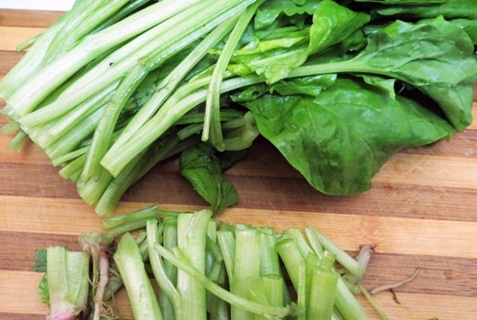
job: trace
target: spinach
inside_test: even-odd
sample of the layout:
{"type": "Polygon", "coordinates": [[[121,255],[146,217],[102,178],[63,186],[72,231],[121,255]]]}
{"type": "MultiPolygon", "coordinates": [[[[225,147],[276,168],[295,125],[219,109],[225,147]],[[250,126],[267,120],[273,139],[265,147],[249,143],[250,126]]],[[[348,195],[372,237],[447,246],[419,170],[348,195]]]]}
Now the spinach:
{"type": "Polygon", "coordinates": [[[268,86],[268,93],[263,84],[236,94],[232,97],[251,110],[256,120],[260,133],[274,144],[291,164],[317,189],[328,194],[339,195],[361,192],[370,188],[372,178],[389,158],[404,147],[424,145],[452,135],[455,130],[462,130],[469,125],[472,119],[472,86],[477,80],[477,64],[473,53],[473,46],[466,32],[455,24],[438,17],[413,23],[398,21],[388,24],[368,36],[366,48],[350,59],[321,57],[292,71],[288,76],[297,78],[283,80],[268,86]],[[441,110],[432,109],[436,104],[441,110]]]}
{"type": "Polygon", "coordinates": [[[477,83],[477,61],[473,54],[474,47],[467,33],[456,25],[439,17],[431,20],[422,20],[416,23],[397,21],[368,36],[368,45],[354,58],[349,60],[327,63],[319,63],[308,66],[308,72],[323,73],[335,72],[348,73],[366,73],[379,75],[399,80],[419,90],[437,102],[452,124],[458,130],[463,130],[472,122],[471,112],[473,95],[473,83],[477,83]]]}
{"type": "MultiPolygon", "coordinates": [[[[475,0],[447,0],[445,1],[411,1],[414,3],[405,3],[408,1],[387,1],[390,5],[380,7],[380,5],[370,10],[379,15],[387,18],[396,19],[417,19],[432,18],[442,16],[448,19],[453,19],[462,18],[476,20],[477,18],[477,10],[475,10],[475,0]]],[[[372,1],[360,0],[363,2],[374,2],[372,1]]]]}
{"type": "Polygon", "coordinates": [[[279,89],[273,94],[266,94],[245,104],[255,116],[261,134],[273,143],[291,165],[297,169],[313,187],[327,194],[340,195],[361,192],[370,189],[370,180],[384,163],[395,153],[404,147],[425,145],[452,134],[453,128],[443,119],[410,99],[398,95],[395,99],[379,87],[372,86],[356,78],[339,77],[335,83],[314,96],[309,93],[304,96],[300,90],[296,96],[289,91],[293,85],[287,87],[286,95],[280,95],[279,89]]]}
{"type": "Polygon", "coordinates": [[[204,200],[210,204],[213,212],[217,213],[230,206],[234,205],[239,199],[238,194],[233,184],[222,176],[222,172],[231,166],[243,156],[243,152],[231,152],[219,153],[209,145],[203,143],[192,147],[182,152],[180,160],[180,173],[191,183],[193,187],[204,200]]]}
{"type": "Polygon", "coordinates": [[[13,123],[10,128],[22,129],[9,146],[17,149],[28,136],[61,168],[61,174],[76,184],[79,195],[102,215],[111,214],[124,191],[158,162],[182,152],[181,171],[216,213],[239,200],[233,186],[222,177],[224,156],[250,147],[259,134],[270,140],[316,189],[328,194],[347,194],[368,190],[373,176],[390,156],[404,147],[431,143],[463,130],[471,123],[473,86],[477,83],[477,13],[475,0],[234,0],[226,1],[170,0],[149,3],[136,11],[116,17],[118,22],[97,21],[92,25],[76,23],[80,30],[97,30],[83,37],[74,32],[70,38],[61,25],[85,13],[74,9],[35,41],[22,60],[0,83],[0,96],[7,102],[3,112],[13,123]],[[66,51],[57,45],[65,37],[71,48],[66,51]]]}
{"type": "Polygon", "coordinates": [[[357,30],[369,22],[371,18],[368,14],[364,13],[355,12],[330,0],[324,0],[313,14],[313,23],[310,30],[310,43],[308,49],[309,53],[317,53],[335,44],[342,42],[353,34],[357,30]]]}

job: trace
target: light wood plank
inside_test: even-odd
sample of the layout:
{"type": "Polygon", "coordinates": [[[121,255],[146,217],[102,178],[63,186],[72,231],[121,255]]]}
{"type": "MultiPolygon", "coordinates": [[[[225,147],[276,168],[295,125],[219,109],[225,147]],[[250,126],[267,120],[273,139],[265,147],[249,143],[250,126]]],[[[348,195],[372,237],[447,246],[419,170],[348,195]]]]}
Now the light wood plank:
{"type": "Polygon", "coordinates": [[[19,45],[23,44],[26,41],[41,33],[45,28],[39,28],[17,27],[10,27],[0,26],[0,50],[15,51],[19,45]]]}
{"type": "MultiPolygon", "coordinates": [[[[391,294],[386,291],[375,296],[375,298],[379,304],[392,320],[423,320],[430,319],[435,317],[441,320],[475,320],[475,315],[477,312],[477,297],[460,297],[444,295],[415,294],[398,292],[397,295],[400,304],[397,304],[393,299],[391,294]]],[[[373,313],[372,309],[364,300],[361,296],[359,299],[365,307],[368,312],[373,315],[371,319],[380,319],[373,313]]]]}
{"type": "MultiPolygon", "coordinates": [[[[392,184],[407,184],[431,187],[445,187],[462,188],[477,189],[477,180],[474,175],[477,171],[477,158],[449,157],[434,156],[415,154],[396,154],[385,164],[380,172],[374,177],[374,181],[379,183],[384,182],[392,184]]],[[[477,153],[477,146],[474,147],[473,153],[477,153]]]]}
{"type": "Polygon", "coordinates": [[[271,211],[235,208],[224,212],[218,220],[234,223],[241,223],[249,221],[255,225],[266,226],[271,226],[279,230],[294,226],[301,228],[312,224],[339,246],[346,250],[354,251],[364,244],[376,245],[376,251],[382,253],[388,253],[442,256],[472,258],[477,257],[477,247],[467,245],[473,242],[477,233],[477,223],[432,220],[420,219],[371,216],[355,214],[336,214],[313,212],[281,211],[271,211]]]}
{"type": "Polygon", "coordinates": [[[0,196],[0,223],[2,230],[11,231],[35,233],[67,234],[78,234],[82,232],[93,231],[100,231],[101,218],[94,213],[91,207],[87,206],[82,200],[56,199],[50,198],[35,198],[4,196],[0,196]]]}
{"type": "MultiPolygon", "coordinates": [[[[371,216],[355,214],[336,214],[313,212],[283,211],[273,211],[237,208],[231,208],[219,216],[218,220],[233,223],[241,223],[248,222],[261,226],[270,226],[280,230],[292,227],[302,228],[312,224],[345,250],[356,251],[362,244],[371,244],[376,245],[376,251],[382,253],[410,254],[470,258],[477,258],[477,247],[467,245],[473,242],[477,233],[477,222],[465,222],[404,218],[371,216]]],[[[101,231],[100,225],[102,220],[93,213],[92,209],[80,200],[0,196],[0,230],[14,232],[46,233],[67,234],[73,235],[89,231],[101,231]],[[74,217],[75,223],[70,223],[74,217]]],[[[177,205],[162,204],[164,209],[176,209],[177,205]]],[[[134,206],[142,207],[146,204],[134,204],[134,206]]]]}
{"type": "Polygon", "coordinates": [[[0,311],[5,313],[22,314],[47,314],[48,308],[39,300],[37,291],[38,285],[41,279],[42,275],[41,273],[18,271],[12,271],[0,270],[0,311]]]}
{"type": "MultiPolygon", "coordinates": [[[[0,134],[0,163],[23,164],[27,164],[36,165],[38,164],[51,165],[51,161],[45,153],[41,149],[34,145],[31,141],[27,142],[21,152],[14,151],[8,149],[8,145],[13,138],[15,134],[0,134]]],[[[2,122],[0,119],[0,127],[2,122]]]]}
{"type": "Polygon", "coordinates": [[[49,26],[55,22],[64,12],[52,11],[43,11],[39,12],[35,10],[10,10],[0,9],[0,16],[1,18],[0,23],[2,26],[17,27],[32,27],[45,28],[49,26]]]}

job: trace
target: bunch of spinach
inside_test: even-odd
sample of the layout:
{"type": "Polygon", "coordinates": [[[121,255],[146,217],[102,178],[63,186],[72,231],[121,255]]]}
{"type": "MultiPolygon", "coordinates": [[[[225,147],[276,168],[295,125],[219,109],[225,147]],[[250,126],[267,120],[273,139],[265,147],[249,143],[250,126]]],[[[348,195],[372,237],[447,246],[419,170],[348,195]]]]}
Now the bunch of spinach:
{"type": "MultiPolygon", "coordinates": [[[[467,14],[459,15],[460,9],[428,0],[427,9],[449,12],[449,16],[457,16],[459,20],[447,20],[441,16],[413,21],[393,21],[351,10],[332,1],[321,1],[314,13],[307,40],[296,46],[292,56],[288,48],[282,53],[275,49],[272,55],[253,52],[249,54],[243,50],[234,59],[234,69],[247,70],[265,74],[271,85],[260,84],[234,94],[233,99],[250,109],[256,120],[260,133],[274,144],[291,164],[317,189],[325,193],[339,195],[361,192],[370,188],[371,179],[391,156],[404,147],[425,145],[443,138],[449,138],[455,130],[463,130],[472,122],[472,87],[477,80],[477,65],[474,53],[475,35],[464,27],[475,24],[475,20],[466,20],[467,14]],[[288,71],[288,67],[307,53],[307,59],[299,68],[288,71]],[[276,81],[276,74],[284,75],[282,80],[276,81]]],[[[380,1],[397,9],[412,8],[410,1],[380,1]]],[[[285,45],[290,38],[272,39],[285,45]]],[[[256,47],[265,47],[269,39],[265,39],[256,47]]],[[[362,7],[355,3],[352,7],[358,9],[362,7]]]]}
{"type": "MultiPolygon", "coordinates": [[[[358,15],[330,1],[323,1],[316,11],[310,33],[308,52],[329,50],[322,55],[313,53],[305,64],[289,73],[286,78],[302,75],[308,78],[286,79],[254,90],[248,89],[234,96],[237,102],[241,102],[254,113],[260,133],[272,142],[293,166],[300,171],[315,188],[329,194],[349,194],[369,189],[371,179],[388,158],[404,147],[425,145],[449,136],[456,130],[463,130],[471,123],[472,87],[477,78],[477,67],[475,57],[472,53],[474,48],[467,33],[454,23],[440,17],[412,22],[395,21],[377,29],[368,24],[363,29],[358,15]],[[362,35],[367,35],[365,47],[351,56],[349,50],[343,51],[345,42],[355,30],[350,27],[357,24],[362,35]],[[342,43],[332,45],[338,39],[344,39],[342,43]],[[324,29],[325,20],[329,25],[324,29]],[[339,28],[349,24],[347,28],[339,28]]],[[[235,59],[242,64],[256,66],[258,62],[235,59]]]]}
{"type": "Polygon", "coordinates": [[[110,214],[125,191],[160,161],[182,153],[181,171],[216,212],[238,201],[233,185],[220,176],[229,165],[220,164],[221,159],[235,153],[242,155],[259,135],[268,139],[314,188],[326,194],[341,195],[365,191],[370,188],[372,178],[389,158],[404,147],[419,146],[450,138],[454,132],[464,130],[472,121],[472,88],[477,82],[477,21],[475,0],[238,0],[230,1],[164,0],[160,1],[132,0],[99,1],[88,11],[90,0],[77,0],[74,7],[45,32],[23,47],[31,46],[24,58],[0,83],[0,95],[7,103],[3,113],[12,121],[3,131],[20,131],[10,146],[18,148],[27,136],[46,152],[54,165],[62,167],[60,173],[75,183],[81,197],[103,215],[110,214]],[[67,49],[57,44],[65,42],[67,49]]]}

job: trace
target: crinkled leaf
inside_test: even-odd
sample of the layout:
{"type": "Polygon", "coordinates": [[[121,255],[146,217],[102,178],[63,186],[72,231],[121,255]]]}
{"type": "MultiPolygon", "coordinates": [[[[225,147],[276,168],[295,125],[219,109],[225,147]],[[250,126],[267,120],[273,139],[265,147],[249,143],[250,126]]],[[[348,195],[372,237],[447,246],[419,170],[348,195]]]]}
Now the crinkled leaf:
{"type": "Polygon", "coordinates": [[[464,130],[473,121],[471,112],[473,96],[473,84],[477,82],[477,62],[473,54],[474,47],[465,31],[440,17],[432,20],[424,20],[414,24],[397,21],[378,32],[369,36],[368,45],[351,63],[350,67],[356,63],[364,66],[363,71],[368,68],[370,73],[379,74],[398,79],[412,85],[436,101],[457,130],[464,130]]]}
{"type": "Polygon", "coordinates": [[[217,151],[208,145],[204,144],[199,144],[183,151],[180,160],[180,173],[191,183],[193,187],[204,200],[211,205],[212,211],[216,214],[220,212],[224,209],[238,202],[239,198],[236,190],[232,183],[224,178],[222,174],[223,170],[231,166],[237,159],[229,155],[223,165],[217,151]]]}
{"type": "Polygon", "coordinates": [[[254,24],[256,29],[260,29],[274,24],[277,20],[278,22],[280,16],[291,17],[299,15],[312,15],[316,9],[321,0],[304,0],[300,1],[286,0],[275,0],[273,1],[266,1],[259,9],[256,14],[254,24]]]}
{"type": "Polygon", "coordinates": [[[307,48],[305,44],[296,48],[280,49],[270,51],[260,54],[253,55],[237,56],[232,59],[235,64],[229,65],[228,69],[233,72],[240,75],[245,75],[253,72],[259,75],[265,76],[267,83],[273,83],[287,77],[290,71],[302,65],[307,59],[307,48]]]}
{"type": "Polygon", "coordinates": [[[477,10],[475,10],[475,0],[448,0],[442,3],[434,4],[424,3],[420,4],[417,0],[415,5],[411,5],[405,4],[401,5],[399,4],[376,8],[376,13],[380,15],[396,18],[410,18],[414,19],[431,18],[442,16],[448,19],[463,18],[477,20],[477,10]]]}
{"type": "Polygon", "coordinates": [[[325,74],[323,75],[319,75],[307,77],[303,77],[282,81],[276,83],[271,87],[271,91],[279,94],[283,96],[290,95],[304,95],[315,96],[319,95],[321,91],[331,86],[335,83],[337,77],[336,74],[325,74]]]}
{"type": "Polygon", "coordinates": [[[451,23],[455,24],[458,27],[464,30],[469,36],[474,45],[477,45],[477,20],[459,19],[454,19],[456,20],[451,20],[451,23]]]}
{"type": "Polygon", "coordinates": [[[38,288],[38,292],[39,298],[42,303],[46,305],[49,305],[50,303],[49,291],[48,286],[48,279],[46,274],[44,274],[41,279],[38,288]]]}
{"type": "Polygon", "coordinates": [[[447,122],[427,109],[408,99],[399,96],[394,99],[381,89],[367,84],[360,80],[338,79],[334,85],[328,88],[315,97],[300,95],[281,96],[277,94],[268,94],[246,104],[255,117],[261,134],[273,143],[291,165],[303,175],[314,188],[327,194],[342,195],[361,192],[369,189],[372,178],[389,158],[403,147],[425,145],[450,135],[454,130],[447,122]]]}
{"type": "Polygon", "coordinates": [[[368,75],[364,74],[366,75],[360,75],[367,84],[372,85],[383,90],[385,92],[390,95],[390,97],[394,99],[396,95],[395,90],[396,79],[382,77],[374,75],[368,75]]]}
{"type": "Polygon", "coordinates": [[[288,27],[276,29],[273,33],[268,35],[263,39],[255,38],[255,41],[251,41],[248,45],[235,51],[228,69],[236,74],[244,76],[253,73],[265,75],[270,82],[274,82],[288,75],[289,71],[303,64],[307,59],[306,47],[309,37],[309,29],[298,30],[288,27]]]}
{"type": "Polygon", "coordinates": [[[313,24],[310,30],[310,41],[308,50],[309,54],[317,53],[333,45],[343,41],[355,33],[359,29],[370,21],[370,16],[365,13],[355,12],[330,0],[325,0],[320,3],[313,16],[313,24]]]}

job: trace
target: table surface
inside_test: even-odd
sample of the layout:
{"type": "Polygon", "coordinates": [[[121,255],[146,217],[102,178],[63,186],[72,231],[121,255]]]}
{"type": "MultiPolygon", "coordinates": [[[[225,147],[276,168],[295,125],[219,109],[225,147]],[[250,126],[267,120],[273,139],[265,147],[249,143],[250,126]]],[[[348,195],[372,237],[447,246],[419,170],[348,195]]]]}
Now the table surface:
{"type": "MultiPolygon", "coordinates": [[[[270,145],[263,141],[256,144],[245,159],[228,172],[227,176],[236,186],[241,198],[240,203],[220,215],[218,220],[236,223],[243,222],[274,227],[278,230],[293,227],[315,226],[350,253],[356,252],[361,244],[372,244],[376,246],[376,252],[369,266],[364,285],[371,288],[399,281],[410,276],[419,267],[419,277],[395,291],[399,303],[394,302],[391,292],[382,292],[375,297],[392,319],[428,319],[437,316],[440,320],[459,319],[476,319],[477,307],[477,122],[464,131],[455,135],[450,142],[440,142],[430,146],[404,150],[392,158],[374,178],[372,190],[358,195],[339,197],[324,196],[311,188],[283,159],[270,145]]],[[[0,134],[0,319],[41,319],[49,310],[38,301],[36,290],[41,275],[31,269],[35,249],[55,245],[64,245],[76,249],[78,233],[88,231],[100,231],[101,219],[94,214],[93,209],[80,200],[73,185],[59,177],[58,171],[38,148],[29,143],[21,153],[7,151],[10,136],[0,134]]],[[[168,209],[198,209],[206,206],[177,171],[177,160],[172,160],[160,164],[128,191],[119,205],[117,213],[140,208],[155,202],[168,209]]],[[[22,56],[14,50],[18,44],[40,32],[59,16],[59,12],[42,12],[0,9],[0,79],[22,56]]],[[[122,318],[131,318],[127,303],[118,305],[118,311],[122,318]]],[[[477,117],[477,103],[474,102],[473,114],[477,117]]],[[[4,118],[0,118],[0,126],[8,121],[4,118]]],[[[379,319],[371,312],[371,319],[379,319]]],[[[117,300],[124,301],[124,295],[117,300]]]]}

